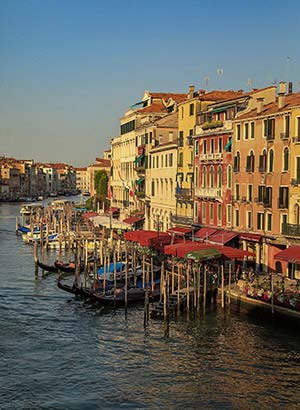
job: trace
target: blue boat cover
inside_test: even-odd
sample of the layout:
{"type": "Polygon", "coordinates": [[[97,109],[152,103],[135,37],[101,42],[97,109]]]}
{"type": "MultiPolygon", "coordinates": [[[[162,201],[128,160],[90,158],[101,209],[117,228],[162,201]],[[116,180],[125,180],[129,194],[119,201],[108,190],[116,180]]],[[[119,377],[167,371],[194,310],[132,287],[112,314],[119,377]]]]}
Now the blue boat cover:
{"type": "MultiPolygon", "coordinates": [[[[121,262],[117,262],[116,265],[116,272],[119,272],[123,270],[125,266],[125,264],[121,262]]],[[[111,265],[106,265],[106,273],[113,273],[114,271],[114,264],[113,262],[109,264],[111,265]]],[[[104,272],[104,266],[103,266],[98,270],[98,274],[103,274],[104,272]]]]}

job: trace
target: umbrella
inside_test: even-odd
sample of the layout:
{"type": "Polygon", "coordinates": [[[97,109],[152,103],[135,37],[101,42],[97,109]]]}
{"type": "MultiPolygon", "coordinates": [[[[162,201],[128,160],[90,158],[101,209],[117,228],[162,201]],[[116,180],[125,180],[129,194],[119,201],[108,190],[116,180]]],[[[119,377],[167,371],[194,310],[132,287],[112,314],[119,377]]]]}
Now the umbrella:
{"type": "Polygon", "coordinates": [[[188,259],[192,259],[196,261],[213,259],[221,257],[222,255],[220,251],[214,248],[210,248],[208,249],[195,250],[190,252],[189,252],[184,256],[188,259]]]}

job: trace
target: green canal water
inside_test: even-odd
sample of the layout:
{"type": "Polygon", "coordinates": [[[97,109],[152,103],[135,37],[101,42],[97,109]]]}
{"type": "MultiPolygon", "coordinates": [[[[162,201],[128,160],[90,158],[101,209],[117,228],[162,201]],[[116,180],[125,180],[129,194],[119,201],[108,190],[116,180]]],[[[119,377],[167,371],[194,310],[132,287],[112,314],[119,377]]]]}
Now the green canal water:
{"type": "Polygon", "coordinates": [[[28,410],[151,409],[202,409],[206,410],[249,409],[300,409],[300,326],[287,327],[277,323],[267,323],[241,316],[215,311],[208,311],[206,315],[188,320],[184,318],[170,324],[167,337],[163,321],[152,321],[143,329],[143,308],[130,308],[126,319],[122,309],[115,314],[111,311],[97,309],[74,298],[58,289],[54,275],[35,280],[33,270],[33,249],[14,234],[15,218],[19,211],[19,205],[0,203],[0,410],[28,410]]]}

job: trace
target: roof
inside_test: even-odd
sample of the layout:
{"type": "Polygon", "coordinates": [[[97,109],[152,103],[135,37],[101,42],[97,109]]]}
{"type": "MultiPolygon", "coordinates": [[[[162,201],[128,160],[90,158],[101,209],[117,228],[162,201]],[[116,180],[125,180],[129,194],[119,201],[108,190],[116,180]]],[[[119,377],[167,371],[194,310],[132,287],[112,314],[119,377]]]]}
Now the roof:
{"type": "Polygon", "coordinates": [[[203,94],[199,95],[199,99],[203,101],[222,101],[229,100],[245,96],[247,95],[243,92],[243,90],[236,91],[232,90],[215,90],[213,91],[207,92],[203,94]]]}
{"type": "Polygon", "coordinates": [[[223,244],[223,245],[229,242],[233,239],[239,235],[239,233],[230,231],[222,230],[218,230],[218,231],[214,233],[211,235],[210,236],[208,240],[210,242],[223,244]]]}
{"type": "Polygon", "coordinates": [[[253,118],[259,116],[264,116],[271,115],[277,113],[283,112],[292,108],[296,106],[300,106],[300,91],[299,93],[291,94],[285,96],[285,103],[282,108],[278,108],[278,99],[274,102],[264,105],[262,111],[259,113],[257,113],[257,108],[254,109],[248,112],[241,115],[237,118],[238,120],[243,119],[253,118]]]}
{"type": "Polygon", "coordinates": [[[178,227],[174,227],[167,230],[167,233],[184,236],[184,235],[192,232],[192,228],[188,228],[180,227],[176,226],[178,227]]]}
{"type": "Polygon", "coordinates": [[[176,112],[165,116],[162,118],[156,121],[156,126],[159,127],[167,127],[165,128],[172,127],[177,128],[178,126],[178,113],[176,112]]]}
{"type": "Polygon", "coordinates": [[[96,165],[100,165],[104,167],[109,167],[111,165],[111,161],[110,159],[96,158],[97,163],[99,163],[96,165]]]}
{"type": "Polygon", "coordinates": [[[150,105],[145,107],[138,110],[136,111],[140,113],[145,113],[149,112],[150,113],[154,113],[159,112],[159,113],[163,112],[167,112],[167,110],[165,106],[161,103],[154,103],[150,105]]]}
{"type": "Polygon", "coordinates": [[[187,99],[187,94],[183,93],[163,93],[149,92],[149,95],[154,98],[159,98],[165,100],[169,100],[167,99],[171,98],[175,101],[178,102],[185,101],[183,100],[187,99]]]}
{"type": "Polygon", "coordinates": [[[300,246],[299,246],[293,245],[295,246],[290,246],[290,247],[280,252],[275,255],[275,260],[279,260],[288,262],[293,263],[300,264],[300,246]]]}
{"type": "Polygon", "coordinates": [[[261,238],[261,235],[257,234],[247,233],[248,232],[244,233],[241,233],[239,234],[239,238],[242,240],[246,240],[256,242],[260,242],[261,238]]]}

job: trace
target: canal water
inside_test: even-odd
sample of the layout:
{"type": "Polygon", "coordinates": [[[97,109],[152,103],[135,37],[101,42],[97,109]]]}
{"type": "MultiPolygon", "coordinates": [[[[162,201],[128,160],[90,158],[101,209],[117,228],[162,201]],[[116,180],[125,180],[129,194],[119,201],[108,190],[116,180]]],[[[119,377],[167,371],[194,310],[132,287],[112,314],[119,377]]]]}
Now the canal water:
{"type": "Polygon", "coordinates": [[[115,314],[110,311],[97,309],[74,298],[58,289],[54,275],[34,280],[33,249],[14,234],[15,220],[20,205],[0,203],[0,410],[27,410],[152,409],[202,409],[206,410],[249,409],[300,409],[300,336],[296,327],[291,328],[278,324],[267,323],[236,315],[223,314],[220,309],[190,320],[183,318],[171,324],[167,335],[164,322],[153,321],[144,329],[142,308],[130,308],[126,319],[122,308],[115,314]]]}

